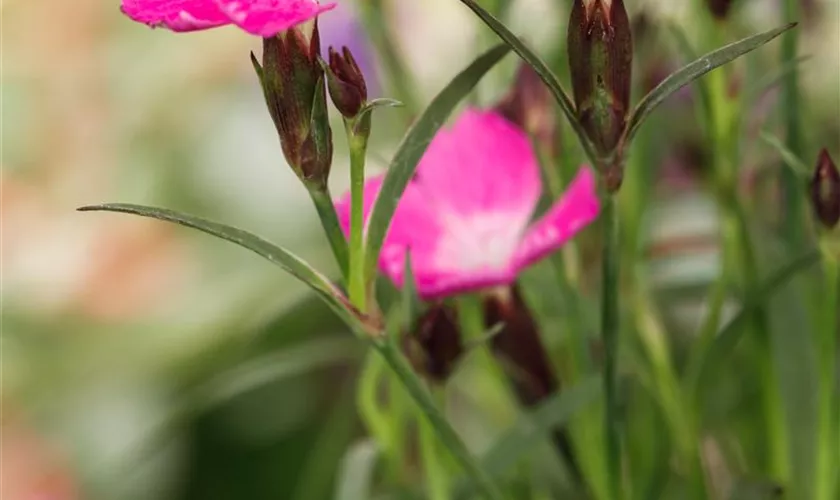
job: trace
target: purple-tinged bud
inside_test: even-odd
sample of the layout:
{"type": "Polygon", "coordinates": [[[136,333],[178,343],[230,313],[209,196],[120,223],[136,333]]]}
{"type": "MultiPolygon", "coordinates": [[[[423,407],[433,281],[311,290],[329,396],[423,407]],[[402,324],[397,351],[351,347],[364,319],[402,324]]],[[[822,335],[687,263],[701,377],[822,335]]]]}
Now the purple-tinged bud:
{"type": "Polygon", "coordinates": [[[567,45],[573,88],[573,92],[579,120],[599,153],[607,157],[614,151],[625,128],[630,105],[630,91],[632,72],[632,37],[629,19],[622,0],[575,0],[571,13],[568,30],[567,45]]]}
{"type": "Polygon", "coordinates": [[[556,126],[556,115],[554,111],[554,99],[549,89],[529,64],[521,63],[517,71],[513,86],[507,94],[495,107],[499,113],[534,137],[539,143],[550,147],[555,144],[556,126]]]}
{"type": "Polygon", "coordinates": [[[529,309],[522,299],[516,286],[499,290],[485,299],[485,324],[489,329],[501,323],[501,330],[492,338],[491,345],[494,355],[501,360],[502,364],[512,381],[519,399],[524,405],[529,407],[538,404],[558,389],[558,382],[551,368],[547,354],[540,338],[538,327],[529,309]]]}
{"type": "Polygon", "coordinates": [[[355,118],[367,101],[367,88],[363,73],[349,49],[345,46],[340,54],[332,47],[329,48],[329,58],[327,75],[329,94],[338,111],[346,118],[355,118]]]}
{"type": "Polygon", "coordinates": [[[455,309],[441,302],[432,305],[426,313],[418,320],[416,328],[403,337],[403,349],[415,370],[430,381],[441,384],[447,380],[454,370],[464,351],[464,347],[455,309]]]}
{"type": "Polygon", "coordinates": [[[252,53],[252,62],[261,82],[269,112],[278,132],[284,156],[295,172],[308,187],[325,188],[332,161],[333,149],[326,102],[326,89],[324,73],[319,61],[320,43],[318,27],[316,21],[312,24],[295,27],[263,40],[263,58],[261,67],[252,53]]]}
{"type": "MultiPolygon", "coordinates": [[[[501,325],[499,332],[491,339],[492,352],[499,361],[512,384],[518,400],[526,407],[533,407],[544,401],[559,389],[560,384],[554,373],[546,350],[541,340],[538,326],[530,310],[521,297],[518,287],[515,285],[509,288],[501,288],[486,296],[484,303],[485,323],[488,329],[501,325]]],[[[554,429],[553,438],[556,446],[563,456],[570,471],[580,481],[582,477],[568,434],[564,428],[554,429]]]]}
{"type": "Polygon", "coordinates": [[[710,11],[715,18],[719,20],[725,20],[731,10],[732,4],[735,2],[732,0],[707,0],[707,4],[710,11]]]}
{"type": "Polygon", "coordinates": [[[820,153],[814,175],[810,185],[811,200],[818,218],[823,225],[830,229],[836,227],[840,218],[840,172],[825,148],[820,153]]]}

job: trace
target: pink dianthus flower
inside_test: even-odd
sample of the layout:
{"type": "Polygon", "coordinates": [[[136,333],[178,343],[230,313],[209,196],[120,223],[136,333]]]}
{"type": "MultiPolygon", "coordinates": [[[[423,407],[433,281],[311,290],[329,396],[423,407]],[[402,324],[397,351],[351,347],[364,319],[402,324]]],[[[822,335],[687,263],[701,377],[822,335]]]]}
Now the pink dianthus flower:
{"type": "Polygon", "coordinates": [[[122,0],[121,9],[130,19],[155,27],[163,27],[179,32],[201,30],[233,24],[251,34],[268,38],[299,24],[315,18],[319,14],[335,7],[335,3],[321,5],[317,0],[122,0]]]}
{"type": "MultiPolygon", "coordinates": [[[[537,221],[530,223],[541,194],[541,182],[538,162],[528,137],[523,131],[496,112],[468,108],[449,129],[442,129],[433,139],[400,200],[386,237],[379,260],[379,268],[398,286],[402,286],[406,252],[410,253],[412,271],[420,295],[426,299],[440,298],[458,293],[512,284],[522,270],[556,250],[597,217],[599,210],[595,177],[589,167],[582,167],[564,195],[537,221]]],[[[363,197],[366,220],[384,179],[381,175],[367,180],[363,197]]],[[[345,233],[349,229],[350,209],[349,194],[335,203],[345,233]]]]}

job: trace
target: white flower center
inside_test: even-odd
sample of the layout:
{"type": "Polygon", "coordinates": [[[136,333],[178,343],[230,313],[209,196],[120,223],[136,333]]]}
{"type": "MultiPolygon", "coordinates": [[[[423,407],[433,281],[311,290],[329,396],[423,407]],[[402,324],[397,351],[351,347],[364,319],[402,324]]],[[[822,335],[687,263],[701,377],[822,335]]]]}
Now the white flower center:
{"type": "Polygon", "coordinates": [[[507,269],[512,261],[523,232],[528,221],[523,218],[522,211],[510,210],[493,212],[479,212],[467,215],[448,213],[442,221],[444,232],[435,250],[435,262],[440,268],[455,272],[488,271],[501,271],[507,269]]]}

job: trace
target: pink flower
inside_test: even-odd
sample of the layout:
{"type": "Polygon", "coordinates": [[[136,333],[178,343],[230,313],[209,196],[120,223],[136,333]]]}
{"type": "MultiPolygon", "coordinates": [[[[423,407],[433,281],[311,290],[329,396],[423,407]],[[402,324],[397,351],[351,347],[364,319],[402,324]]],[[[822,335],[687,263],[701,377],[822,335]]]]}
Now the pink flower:
{"type": "Polygon", "coordinates": [[[296,25],[314,18],[319,14],[335,7],[334,3],[322,5],[316,0],[122,0],[121,10],[133,20],[155,27],[161,26],[179,32],[193,31],[234,24],[249,33],[264,37],[271,37],[296,25]]]}
{"type": "MultiPolygon", "coordinates": [[[[451,129],[439,131],[429,146],[397,207],[380,256],[379,268],[398,285],[402,286],[406,252],[410,251],[412,270],[421,297],[431,299],[488,287],[511,284],[525,267],[543,258],[562,245],[598,216],[599,208],[594,175],[588,167],[582,168],[562,198],[538,221],[530,223],[541,193],[541,183],[538,163],[527,135],[496,112],[471,109],[464,112],[451,129]]],[[[365,215],[366,219],[384,178],[379,176],[369,180],[365,187],[365,215]]],[[[350,213],[349,195],[345,195],[336,204],[342,227],[348,232],[350,213]]]]}

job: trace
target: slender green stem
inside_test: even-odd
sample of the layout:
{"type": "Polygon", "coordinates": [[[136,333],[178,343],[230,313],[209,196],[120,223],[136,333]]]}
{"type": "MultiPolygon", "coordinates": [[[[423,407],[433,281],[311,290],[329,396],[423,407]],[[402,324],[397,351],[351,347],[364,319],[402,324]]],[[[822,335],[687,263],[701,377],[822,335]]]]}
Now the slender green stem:
{"type": "Polygon", "coordinates": [[[493,500],[504,498],[503,494],[490,475],[480,467],[477,461],[471,454],[464,443],[447,421],[442,413],[437,407],[432,396],[424,386],[398,348],[391,340],[376,341],[374,345],[417,404],[424,417],[431,426],[440,441],[448,450],[467,474],[475,483],[485,498],[493,500]]]}
{"type": "Polygon", "coordinates": [[[605,448],[610,489],[610,498],[618,500],[623,497],[621,482],[621,452],[617,387],[617,369],[619,324],[619,263],[620,259],[619,232],[616,195],[610,192],[604,200],[601,216],[603,225],[602,278],[602,309],[601,324],[604,352],[605,431],[605,448]]]}
{"type": "Polygon", "coordinates": [[[334,204],[328,189],[324,187],[309,187],[308,191],[315,207],[335,258],[341,272],[342,277],[346,284],[348,279],[348,251],[347,240],[340,226],[334,204]]]}
{"type": "Polygon", "coordinates": [[[837,453],[838,444],[837,440],[840,436],[840,403],[837,399],[836,371],[837,367],[837,340],[840,335],[840,264],[836,255],[833,255],[827,244],[822,243],[823,257],[826,286],[824,294],[825,302],[822,308],[823,316],[819,325],[821,330],[817,345],[819,354],[819,413],[817,431],[815,486],[815,500],[829,500],[837,498],[838,478],[836,472],[839,465],[837,453]]]}
{"type": "Polygon", "coordinates": [[[350,153],[351,185],[351,206],[349,256],[349,282],[348,286],[351,303],[362,312],[366,312],[366,301],[367,295],[364,265],[364,193],[365,159],[370,128],[370,114],[365,114],[359,122],[355,120],[345,120],[345,126],[350,153]]]}
{"type": "MultiPolygon", "coordinates": [[[[783,196],[782,215],[783,234],[795,251],[804,248],[805,234],[804,235],[803,191],[795,173],[788,169],[780,169],[783,196]]],[[[801,120],[798,75],[798,71],[791,71],[785,76],[782,87],[783,107],[783,112],[786,134],[786,148],[799,158],[803,158],[804,142],[803,131],[801,120]]],[[[797,58],[799,30],[794,29],[783,35],[781,55],[782,64],[789,63],[797,58]]],[[[786,21],[792,22],[799,21],[799,0],[784,0],[784,13],[786,21]]]]}
{"type": "MultiPolygon", "coordinates": [[[[450,499],[449,479],[440,449],[440,444],[434,431],[427,419],[419,419],[418,426],[420,451],[426,480],[428,487],[428,496],[430,500],[446,500],[450,499]]],[[[443,386],[434,389],[435,398],[442,409],[445,395],[443,386]]]]}

